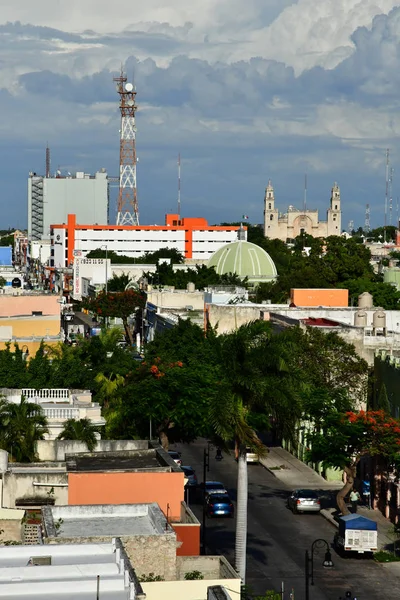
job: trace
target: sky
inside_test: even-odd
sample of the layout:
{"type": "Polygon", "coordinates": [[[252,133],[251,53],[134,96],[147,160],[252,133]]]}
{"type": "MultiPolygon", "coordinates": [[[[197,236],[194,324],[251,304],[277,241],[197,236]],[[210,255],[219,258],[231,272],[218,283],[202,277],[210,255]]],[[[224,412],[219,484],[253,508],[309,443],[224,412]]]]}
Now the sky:
{"type": "MultiPolygon", "coordinates": [[[[44,173],[46,143],[51,148],[52,170],[93,172],[104,167],[113,177],[119,173],[119,124],[118,97],[113,80],[122,66],[137,88],[137,184],[141,224],[163,223],[165,213],[177,209],[178,180],[177,157],[181,154],[181,192],[182,216],[205,217],[211,223],[238,221],[247,214],[251,223],[263,222],[263,196],[269,177],[274,185],[277,208],[284,213],[290,204],[302,208],[305,179],[307,173],[307,206],[318,209],[325,220],[332,186],[337,181],[341,189],[344,230],[352,219],[355,228],[364,224],[366,204],[370,204],[372,228],[383,224],[386,187],[386,148],[390,148],[393,206],[391,222],[397,224],[400,193],[400,0],[213,0],[148,0],[144,4],[127,0],[2,0],[0,31],[0,134],[1,228],[27,226],[27,179],[29,171],[44,173]]],[[[115,222],[117,189],[111,191],[110,222],[115,222]]]]}

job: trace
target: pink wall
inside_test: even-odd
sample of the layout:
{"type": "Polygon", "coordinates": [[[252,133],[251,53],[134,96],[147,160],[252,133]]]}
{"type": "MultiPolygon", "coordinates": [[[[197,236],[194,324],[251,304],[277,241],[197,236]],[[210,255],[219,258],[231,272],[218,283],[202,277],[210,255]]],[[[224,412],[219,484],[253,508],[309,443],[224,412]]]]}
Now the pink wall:
{"type": "Polygon", "coordinates": [[[47,295],[33,296],[28,295],[12,296],[5,295],[0,297],[0,317],[12,317],[24,315],[31,315],[33,311],[42,311],[43,315],[60,315],[60,309],[59,296],[55,295],[47,295]]]}

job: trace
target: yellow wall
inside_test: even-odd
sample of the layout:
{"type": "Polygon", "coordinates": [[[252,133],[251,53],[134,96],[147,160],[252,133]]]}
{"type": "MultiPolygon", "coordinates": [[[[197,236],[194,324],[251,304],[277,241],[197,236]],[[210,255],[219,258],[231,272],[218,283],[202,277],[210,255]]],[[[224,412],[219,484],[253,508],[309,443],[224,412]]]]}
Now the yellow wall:
{"type": "Polygon", "coordinates": [[[0,326],[7,326],[12,327],[12,337],[15,338],[43,337],[50,336],[58,336],[60,332],[60,317],[54,317],[51,318],[47,317],[42,318],[29,316],[30,317],[10,318],[0,318],[0,326]]]}
{"type": "MultiPolygon", "coordinates": [[[[16,343],[18,344],[20,349],[23,347],[27,346],[29,351],[29,358],[33,357],[36,353],[39,348],[41,341],[42,340],[38,339],[31,341],[24,339],[21,340],[17,339],[11,343],[11,351],[14,351],[14,348],[13,344],[16,343]]],[[[44,340],[47,346],[56,346],[61,342],[58,340],[44,340]]],[[[0,341],[0,350],[5,350],[7,342],[4,341],[0,341]]]]}
{"type": "Polygon", "coordinates": [[[178,597],[186,600],[207,600],[207,587],[219,585],[226,588],[232,600],[240,600],[240,579],[220,579],[218,580],[194,580],[154,582],[146,583],[140,583],[146,595],[146,600],[176,600],[178,597]]]}

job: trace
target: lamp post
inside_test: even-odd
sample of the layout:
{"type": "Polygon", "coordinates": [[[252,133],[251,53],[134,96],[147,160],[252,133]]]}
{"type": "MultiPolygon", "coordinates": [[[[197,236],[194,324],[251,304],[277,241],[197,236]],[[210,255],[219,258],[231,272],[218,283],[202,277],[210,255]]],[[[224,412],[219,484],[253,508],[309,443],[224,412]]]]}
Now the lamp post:
{"type": "MultiPolygon", "coordinates": [[[[105,273],[105,293],[108,294],[108,245],[104,245],[100,247],[103,248],[104,248],[106,253],[105,273]]],[[[105,324],[107,330],[108,324],[108,319],[109,318],[105,317],[105,324]]]]}
{"type": "Polygon", "coordinates": [[[311,550],[311,554],[307,549],[305,552],[305,600],[310,600],[309,590],[310,580],[313,587],[314,583],[314,555],[315,551],[324,548],[326,549],[324,559],[321,565],[325,568],[329,568],[333,567],[333,563],[329,545],[327,541],[323,539],[317,539],[312,543],[311,550]]]}

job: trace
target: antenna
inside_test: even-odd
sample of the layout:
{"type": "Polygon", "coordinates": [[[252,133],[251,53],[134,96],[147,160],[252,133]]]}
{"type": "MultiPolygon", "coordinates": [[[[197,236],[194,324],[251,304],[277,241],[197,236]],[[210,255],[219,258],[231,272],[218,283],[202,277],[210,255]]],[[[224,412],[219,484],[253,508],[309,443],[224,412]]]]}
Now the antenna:
{"type": "Polygon", "coordinates": [[[392,217],[393,203],[392,192],[393,176],[394,170],[391,166],[390,170],[389,181],[389,225],[392,225],[392,217]]]}
{"type": "Polygon", "coordinates": [[[46,163],[45,176],[46,178],[50,178],[51,176],[51,164],[50,149],[48,144],[47,142],[46,149],[46,163]]]}
{"type": "Polygon", "coordinates": [[[135,116],[137,108],[135,101],[136,94],[136,90],[133,84],[128,81],[121,66],[120,76],[112,79],[117,83],[116,89],[120,97],[120,103],[119,105],[121,118],[120,133],[120,166],[119,189],[117,216],[116,225],[139,225],[139,215],[137,197],[136,172],[137,157],[136,152],[136,131],[135,116]]]}
{"type": "Polygon", "coordinates": [[[307,202],[307,174],[305,174],[304,187],[304,193],[303,208],[303,212],[306,212],[307,202]]]}
{"type": "Polygon", "coordinates": [[[350,220],[348,223],[348,234],[351,235],[352,235],[352,233],[354,229],[354,220],[350,220]]]}
{"type": "Polygon", "coordinates": [[[181,212],[181,165],[180,152],[178,155],[178,202],[178,214],[180,218],[181,212]]]}
{"type": "Polygon", "coordinates": [[[385,196],[384,217],[384,237],[383,235],[384,242],[386,242],[386,238],[387,216],[388,207],[389,185],[389,154],[390,152],[388,148],[386,151],[386,181],[385,196]]]}
{"type": "Polygon", "coordinates": [[[364,229],[365,232],[368,233],[370,232],[370,205],[368,204],[366,204],[365,216],[364,229]]]}

